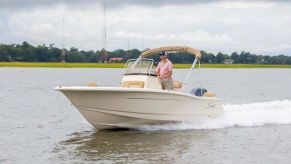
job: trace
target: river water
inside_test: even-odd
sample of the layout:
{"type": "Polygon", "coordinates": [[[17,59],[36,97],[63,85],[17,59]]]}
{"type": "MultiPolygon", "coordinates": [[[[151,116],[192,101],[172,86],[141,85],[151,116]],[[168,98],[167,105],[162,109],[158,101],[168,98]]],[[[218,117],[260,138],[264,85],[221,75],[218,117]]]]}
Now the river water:
{"type": "MultiPolygon", "coordinates": [[[[82,69],[38,68],[0,68],[0,163],[131,163],[291,163],[291,69],[201,69],[202,81],[198,80],[199,72],[194,72],[187,89],[199,86],[201,82],[204,88],[217,93],[223,100],[225,115],[217,119],[194,123],[188,122],[149,126],[140,126],[130,130],[117,130],[97,131],[91,126],[60,92],[54,91],[53,87],[61,85],[85,85],[89,82],[95,82],[100,86],[118,86],[121,78],[122,69],[82,69]]],[[[187,70],[180,69],[174,71],[174,78],[180,80],[186,76],[187,70]]]]}

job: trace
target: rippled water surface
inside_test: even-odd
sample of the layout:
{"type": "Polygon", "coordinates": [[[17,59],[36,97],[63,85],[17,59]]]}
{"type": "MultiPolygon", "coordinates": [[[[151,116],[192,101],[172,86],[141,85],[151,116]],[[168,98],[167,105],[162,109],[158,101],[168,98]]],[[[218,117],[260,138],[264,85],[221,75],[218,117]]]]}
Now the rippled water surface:
{"type": "MultiPolygon", "coordinates": [[[[98,86],[118,86],[121,78],[122,69],[68,69],[36,68],[0,68],[0,163],[40,163],[81,163],[85,162],[92,163],[290,163],[291,149],[291,69],[201,69],[203,87],[215,92],[223,99],[225,115],[219,118],[202,122],[188,122],[149,126],[141,126],[135,127],[131,130],[118,130],[97,131],[89,125],[86,121],[62,94],[51,88],[61,85],[84,85],[90,82],[97,82],[98,86]]],[[[183,80],[186,75],[186,70],[180,69],[174,71],[174,79],[183,80]]],[[[200,86],[198,78],[198,72],[194,72],[189,88],[200,86]]]]}

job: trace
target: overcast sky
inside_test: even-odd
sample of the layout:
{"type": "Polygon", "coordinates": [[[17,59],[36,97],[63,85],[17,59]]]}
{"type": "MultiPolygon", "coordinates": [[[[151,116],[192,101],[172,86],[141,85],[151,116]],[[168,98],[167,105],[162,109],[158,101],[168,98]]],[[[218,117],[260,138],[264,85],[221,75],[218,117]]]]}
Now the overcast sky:
{"type": "MultiPolygon", "coordinates": [[[[220,51],[226,53],[230,53],[236,51],[249,51],[253,53],[272,55],[276,55],[280,54],[291,55],[291,2],[282,0],[280,1],[259,1],[249,0],[242,1],[184,0],[107,0],[107,50],[135,48],[141,49],[146,48],[152,48],[165,45],[186,45],[210,52],[216,53],[220,51]]],[[[49,44],[53,43],[58,47],[62,47],[62,21],[64,17],[64,26],[65,48],[75,47],[85,50],[96,50],[100,49],[104,46],[103,35],[104,37],[103,29],[104,25],[103,16],[103,1],[93,0],[0,0],[0,43],[19,43],[26,41],[35,45],[42,44],[49,44]]]]}

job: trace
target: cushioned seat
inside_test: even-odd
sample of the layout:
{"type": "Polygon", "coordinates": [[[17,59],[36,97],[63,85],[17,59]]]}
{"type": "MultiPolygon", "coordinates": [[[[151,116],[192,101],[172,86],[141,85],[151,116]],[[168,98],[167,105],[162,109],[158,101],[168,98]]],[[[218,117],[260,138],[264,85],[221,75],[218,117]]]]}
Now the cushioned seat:
{"type": "Polygon", "coordinates": [[[173,87],[174,89],[178,89],[182,88],[182,82],[178,81],[173,81],[173,87]]]}
{"type": "Polygon", "coordinates": [[[144,88],[144,82],[142,81],[125,81],[122,83],[122,87],[131,88],[144,88]]]}
{"type": "Polygon", "coordinates": [[[92,83],[88,83],[87,86],[90,87],[97,87],[97,84],[94,82],[90,82],[92,83]]]}
{"type": "Polygon", "coordinates": [[[205,97],[216,97],[216,94],[212,92],[206,92],[202,95],[205,97]]]}

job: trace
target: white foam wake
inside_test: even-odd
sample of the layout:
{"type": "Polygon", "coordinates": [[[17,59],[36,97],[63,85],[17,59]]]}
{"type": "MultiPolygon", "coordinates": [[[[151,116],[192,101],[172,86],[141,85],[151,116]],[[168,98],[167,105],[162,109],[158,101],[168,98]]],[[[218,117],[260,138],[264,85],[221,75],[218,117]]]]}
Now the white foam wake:
{"type": "Polygon", "coordinates": [[[282,101],[277,101],[254,103],[250,104],[228,105],[223,105],[225,113],[224,115],[218,118],[203,121],[195,122],[190,122],[172,123],[160,125],[152,125],[134,127],[139,130],[149,131],[164,130],[176,130],[199,129],[213,129],[230,127],[239,126],[245,127],[246,126],[250,127],[253,126],[262,126],[268,124],[291,124],[291,101],[287,100],[282,101]]]}

